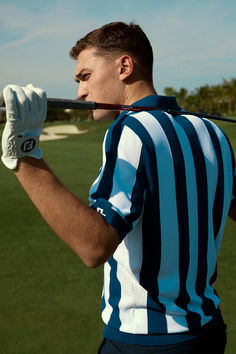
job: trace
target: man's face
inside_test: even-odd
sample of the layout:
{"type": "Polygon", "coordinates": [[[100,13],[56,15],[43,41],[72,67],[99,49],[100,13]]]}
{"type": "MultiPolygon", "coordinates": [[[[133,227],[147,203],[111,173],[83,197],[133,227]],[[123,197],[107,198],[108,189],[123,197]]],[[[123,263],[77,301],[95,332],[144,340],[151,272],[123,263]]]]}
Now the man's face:
{"type": "MultiPolygon", "coordinates": [[[[119,78],[118,60],[109,60],[101,56],[95,55],[95,48],[89,48],[82,51],[77,58],[77,63],[75,73],[75,79],[79,84],[77,95],[77,99],[83,99],[89,101],[104,103],[122,104],[122,82],[119,78]]],[[[102,121],[108,120],[116,118],[119,113],[120,112],[104,110],[94,110],[93,115],[94,119],[102,121]]]]}

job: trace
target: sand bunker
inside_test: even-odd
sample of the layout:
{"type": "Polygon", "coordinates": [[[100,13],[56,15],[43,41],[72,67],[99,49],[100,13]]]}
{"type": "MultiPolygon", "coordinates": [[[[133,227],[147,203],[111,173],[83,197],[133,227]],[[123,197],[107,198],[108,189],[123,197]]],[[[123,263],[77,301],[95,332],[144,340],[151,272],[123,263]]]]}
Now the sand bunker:
{"type": "Polygon", "coordinates": [[[83,131],[78,129],[77,126],[73,125],[67,125],[58,125],[47,127],[43,129],[43,132],[40,137],[40,141],[46,141],[53,140],[64,139],[68,138],[69,135],[78,134],[83,134],[87,133],[87,130],[83,130],[83,131]]]}

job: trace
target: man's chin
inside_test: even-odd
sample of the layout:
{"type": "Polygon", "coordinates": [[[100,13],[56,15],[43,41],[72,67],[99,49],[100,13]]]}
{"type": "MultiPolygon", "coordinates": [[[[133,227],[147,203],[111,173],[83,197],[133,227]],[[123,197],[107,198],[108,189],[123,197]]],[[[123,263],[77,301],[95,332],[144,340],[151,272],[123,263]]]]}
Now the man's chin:
{"type": "Polygon", "coordinates": [[[99,110],[100,109],[92,111],[93,115],[93,119],[96,121],[100,121],[101,122],[105,121],[114,120],[118,117],[119,113],[119,111],[100,110],[99,110]]]}

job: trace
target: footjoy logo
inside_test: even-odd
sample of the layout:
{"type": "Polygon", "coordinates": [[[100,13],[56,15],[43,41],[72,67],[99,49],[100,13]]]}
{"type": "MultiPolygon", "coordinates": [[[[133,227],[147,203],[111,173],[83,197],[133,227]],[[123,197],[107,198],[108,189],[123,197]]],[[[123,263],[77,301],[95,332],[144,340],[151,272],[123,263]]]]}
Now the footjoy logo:
{"type": "Polygon", "coordinates": [[[21,146],[21,150],[26,153],[32,151],[34,149],[35,145],[36,144],[34,139],[29,139],[25,141],[24,142],[21,146]]]}

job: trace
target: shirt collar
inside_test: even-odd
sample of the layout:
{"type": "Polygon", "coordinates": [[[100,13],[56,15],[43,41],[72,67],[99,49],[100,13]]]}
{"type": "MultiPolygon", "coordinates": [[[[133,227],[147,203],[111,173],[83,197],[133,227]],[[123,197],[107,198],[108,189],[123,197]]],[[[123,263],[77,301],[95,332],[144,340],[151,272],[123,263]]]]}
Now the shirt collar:
{"type": "Polygon", "coordinates": [[[175,97],[173,96],[150,95],[149,95],[139,100],[132,104],[135,106],[151,107],[155,107],[159,110],[163,109],[167,109],[181,111],[181,109],[178,104],[175,97]]]}

